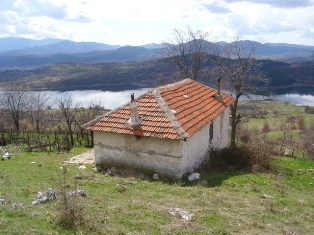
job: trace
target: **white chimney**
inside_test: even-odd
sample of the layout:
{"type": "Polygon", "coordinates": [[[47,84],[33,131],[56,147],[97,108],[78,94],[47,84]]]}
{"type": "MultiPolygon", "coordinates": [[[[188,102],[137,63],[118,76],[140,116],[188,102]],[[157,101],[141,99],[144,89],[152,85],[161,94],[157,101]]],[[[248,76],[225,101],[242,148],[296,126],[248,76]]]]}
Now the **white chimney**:
{"type": "Polygon", "coordinates": [[[134,99],[134,93],[131,94],[130,111],[130,118],[129,122],[131,126],[139,126],[140,124],[140,118],[138,112],[138,107],[135,100],[134,99]]]}
{"type": "Polygon", "coordinates": [[[216,95],[215,96],[216,100],[222,101],[220,100],[222,100],[221,87],[221,77],[218,77],[218,90],[216,95]]]}
{"type": "Polygon", "coordinates": [[[220,97],[221,93],[221,77],[218,77],[218,94],[220,97]]]}

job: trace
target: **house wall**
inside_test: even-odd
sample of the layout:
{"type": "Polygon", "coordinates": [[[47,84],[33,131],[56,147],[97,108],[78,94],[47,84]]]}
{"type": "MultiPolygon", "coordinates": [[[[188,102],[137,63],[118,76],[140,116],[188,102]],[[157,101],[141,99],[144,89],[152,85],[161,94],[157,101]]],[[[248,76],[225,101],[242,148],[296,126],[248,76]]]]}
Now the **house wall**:
{"type": "Polygon", "coordinates": [[[230,114],[229,108],[228,108],[224,110],[222,114],[217,117],[214,121],[214,133],[213,138],[211,142],[211,148],[216,149],[221,149],[227,147],[229,142],[229,112],[230,114]]]}
{"type": "Polygon", "coordinates": [[[113,133],[101,132],[96,131],[94,134],[95,161],[97,167],[106,166],[110,166],[129,167],[156,172],[170,176],[181,177],[180,166],[182,155],[182,141],[178,140],[174,140],[155,138],[141,137],[137,137],[133,135],[126,135],[113,133]]]}
{"type": "Polygon", "coordinates": [[[210,141],[210,123],[205,126],[191,137],[186,140],[183,144],[183,155],[181,165],[181,172],[185,173],[188,172],[193,172],[193,170],[200,166],[204,160],[204,158],[208,152],[210,148],[213,149],[220,149],[224,148],[228,146],[229,138],[229,109],[227,109],[213,121],[213,137],[210,141]]]}
{"type": "Polygon", "coordinates": [[[94,142],[96,166],[109,166],[130,167],[155,172],[166,175],[177,177],[182,177],[183,173],[191,172],[198,167],[203,161],[206,154],[210,148],[220,149],[228,146],[229,116],[229,109],[227,109],[213,121],[213,137],[210,141],[210,124],[205,126],[191,137],[185,140],[175,140],[146,137],[137,137],[133,135],[126,135],[114,133],[100,132],[94,131],[94,142]]]}
{"type": "Polygon", "coordinates": [[[192,173],[194,169],[196,169],[203,162],[205,155],[209,148],[209,128],[210,124],[208,124],[200,130],[193,135],[193,136],[189,138],[188,137],[184,143],[183,141],[183,156],[181,164],[181,172],[185,173],[188,172],[192,173]]]}

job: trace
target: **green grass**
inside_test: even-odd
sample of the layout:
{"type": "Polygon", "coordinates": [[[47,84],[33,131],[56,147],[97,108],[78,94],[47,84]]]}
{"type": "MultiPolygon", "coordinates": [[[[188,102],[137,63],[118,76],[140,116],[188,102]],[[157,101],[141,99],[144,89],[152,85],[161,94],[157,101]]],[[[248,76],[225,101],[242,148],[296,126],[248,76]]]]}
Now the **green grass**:
{"type": "Polygon", "coordinates": [[[249,138],[256,135],[262,135],[264,139],[267,139],[275,145],[275,149],[282,154],[284,148],[289,148],[289,154],[299,158],[304,157],[311,157],[308,149],[304,149],[305,143],[313,138],[314,128],[314,114],[305,113],[305,108],[301,106],[297,106],[287,102],[271,101],[264,101],[258,102],[256,101],[254,106],[249,101],[240,103],[239,112],[245,115],[239,125],[238,131],[241,140],[241,132],[246,133],[249,138]],[[264,131],[263,128],[267,123],[269,127],[269,131],[264,131]],[[260,114],[264,114],[263,118],[260,114]]]}
{"type": "Polygon", "coordinates": [[[266,121],[270,126],[270,130],[279,130],[281,125],[287,122],[290,117],[295,117],[304,116],[305,124],[308,128],[314,124],[314,115],[310,114],[304,113],[304,107],[300,106],[293,105],[292,103],[275,101],[266,101],[262,102],[255,102],[255,105],[253,106],[248,102],[244,102],[240,103],[240,111],[242,107],[251,107],[245,112],[248,113],[255,111],[255,113],[268,113],[262,118],[246,118],[245,126],[250,129],[255,129],[261,130],[263,126],[266,121]],[[253,108],[258,107],[258,112],[253,108]]]}
{"type": "MultiPolygon", "coordinates": [[[[314,161],[304,159],[300,149],[296,149],[295,158],[283,157],[278,157],[273,160],[270,171],[262,173],[251,173],[239,171],[218,170],[213,172],[201,172],[201,179],[197,182],[190,182],[165,178],[155,182],[150,176],[141,177],[137,174],[126,176],[110,176],[95,171],[94,166],[90,165],[84,170],[80,170],[77,165],[68,165],[66,176],[67,189],[70,191],[76,188],[86,190],[87,197],[79,199],[80,205],[84,205],[85,211],[83,224],[74,229],[66,229],[56,223],[60,210],[61,202],[50,202],[34,206],[31,204],[39,190],[43,192],[50,188],[59,189],[62,175],[62,163],[67,159],[89,149],[76,147],[69,153],[16,152],[12,160],[0,161],[0,199],[4,199],[8,203],[0,206],[0,234],[134,234],[311,234],[314,229],[314,161]],[[193,215],[191,221],[183,221],[179,216],[175,216],[169,213],[174,208],[179,208],[193,215]]],[[[307,127],[314,124],[314,115],[304,113],[303,108],[280,102],[262,103],[257,104],[268,111],[265,119],[257,118],[247,119],[243,126],[259,134],[266,120],[270,126],[270,132],[265,134],[273,143],[283,138],[283,133],[279,126],[291,116],[295,117],[303,115],[307,127]],[[270,110],[277,110],[276,114],[270,110]]],[[[303,137],[301,129],[290,129],[287,133],[292,139],[294,143],[301,143],[303,137]]]]}
{"type": "Polygon", "coordinates": [[[114,176],[96,172],[91,164],[84,170],[80,170],[77,165],[67,165],[68,170],[66,175],[69,191],[75,187],[74,176],[80,176],[76,183],[78,188],[86,191],[88,197],[79,199],[86,206],[85,223],[75,230],[62,228],[54,222],[58,214],[59,202],[49,202],[35,206],[31,205],[36,196],[37,192],[59,187],[58,178],[62,172],[60,168],[62,162],[70,157],[87,150],[83,148],[75,148],[69,153],[17,153],[12,160],[0,161],[0,198],[4,199],[9,203],[0,206],[0,224],[1,234],[75,234],[141,234],[287,234],[295,232],[297,234],[311,234],[314,228],[313,220],[314,216],[314,170],[314,162],[309,160],[290,158],[278,158],[273,161],[271,173],[254,173],[221,171],[202,173],[202,179],[196,183],[189,183],[182,180],[163,179],[157,182],[148,177],[140,178],[133,176],[124,177],[114,176]],[[179,208],[194,215],[191,221],[184,221],[178,216],[174,216],[168,212],[174,208],[179,208]],[[14,203],[18,204],[23,203],[22,208],[11,208],[14,203]]]}

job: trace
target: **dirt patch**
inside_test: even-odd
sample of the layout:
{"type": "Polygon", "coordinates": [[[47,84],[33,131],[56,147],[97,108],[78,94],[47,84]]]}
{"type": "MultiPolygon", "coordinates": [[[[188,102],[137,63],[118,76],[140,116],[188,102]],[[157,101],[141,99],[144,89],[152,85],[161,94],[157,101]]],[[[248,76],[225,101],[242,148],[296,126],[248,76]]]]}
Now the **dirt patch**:
{"type": "Polygon", "coordinates": [[[94,149],[91,150],[86,152],[79,155],[73,157],[66,161],[65,162],[65,163],[72,164],[95,164],[95,160],[94,149]]]}

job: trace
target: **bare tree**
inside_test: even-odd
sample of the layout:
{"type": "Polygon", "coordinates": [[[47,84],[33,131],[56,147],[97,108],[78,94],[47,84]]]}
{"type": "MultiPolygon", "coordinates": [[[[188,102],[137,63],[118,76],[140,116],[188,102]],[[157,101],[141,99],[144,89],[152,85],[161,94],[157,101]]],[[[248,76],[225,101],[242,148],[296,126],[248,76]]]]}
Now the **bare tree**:
{"type": "Polygon", "coordinates": [[[11,119],[12,122],[15,127],[16,131],[19,132],[20,130],[20,125],[21,113],[25,110],[27,102],[28,96],[28,92],[23,89],[22,87],[18,86],[9,86],[11,87],[6,87],[1,93],[0,99],[0,103],[3,108],[3,109],[7,110],[8,114],[11,119]]]}
{"type": "Polygon", "coordinates": [[[236,101],[231,107],[231,147],[235,147],[236,143],[236,134],[237,126],[241,119],[241,117],[238,111],[238,105],[240,97],[245,96],[249,98],[251,94],[256,94],[257,90],[261,90],[261,86],[266,83],[268,79],[264,75],[260,73],[257,60],[255,58],[255,53],[258,43],[253,43],[245,41],[235,41],[235,42],[223,45],[218,51],[222,53],[221,57],[217,56],[215,62],[216,60],[216,65],[212,72],[213,75],[221,78],[227,86],[228,91],[235,97],[236,101]]]}
{"type": "MultiPolygon", "coordinates": [[[[88,120],[92,120],[96,118],[98,116],[102,114],[105,109],[102,105],[101,107],[101,101],[99,100],[93,99],[95,100],[92,100],[89,104],[88,110],[89,110],[88,114],[89,114],[88,120]]],[[[83,122],[86,123],[86,121],[83,122]]]]}
{"type": "Polygon", "coordinates": [[[67,131],[70,137],[71,145],[74,146],[74,132],[77,126],[77,119],[80,111],[79,108],[79,103],[74,104],[71,96],[67,94],[65,96],[60,98],[55,101],[57,105],[60,110],[63,120],[61,121],[61,125],[63,125],[67,131]]]}
{"type": "Polygon", "coordinates": [[[42,125],[40,124],[43,122],[44,118],[44,113],[48,103],[49,98],[46,94],[42,93],[35,93],[33,92],[29,94],[29,101],[27,105],[27,111],[34,129],[35,129],[37,133],[39,133],[42,125]]]}
{"type": "Polygon", "coordinates": [[[205,62],[207,57],[207,53],[211,51],[214,44],[207,41],[209,35],[208,33],[204,33],[199,30],[194,30],[188,25],[186,31],[175,29],[173,33],[173,41],[171,42],[163,43],[163,46],[161,50],[162,55],[169,61],[177,66],[180,73],[181,79],[190,78],[197,80],[202,76],[203,68],[205,62]]]}

